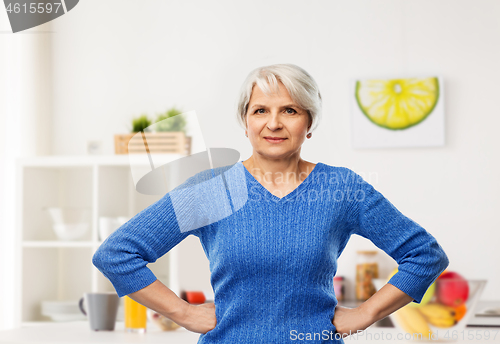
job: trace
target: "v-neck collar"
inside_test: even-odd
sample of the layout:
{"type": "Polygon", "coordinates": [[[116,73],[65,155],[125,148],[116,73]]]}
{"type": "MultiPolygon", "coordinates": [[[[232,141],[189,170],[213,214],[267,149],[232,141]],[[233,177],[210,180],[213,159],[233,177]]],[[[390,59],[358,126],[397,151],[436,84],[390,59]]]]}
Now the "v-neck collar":
{"type": "Polygon", "coordinates": [[[242,165],[246,175],[253,183],[257,184],[260,189],[267,195],[275,201],[278,202],[283,201],[291,197],[298,192],[308,184],[309,184],[313,176],[319,169],[323,164],[320,162],[316,163],[315,167],[313,169],[303,181],[292,191],[286,195],[281,198],[273,194],[260,183],[248,170],[243,164],[242,161],[237,162],[242,165]]]}

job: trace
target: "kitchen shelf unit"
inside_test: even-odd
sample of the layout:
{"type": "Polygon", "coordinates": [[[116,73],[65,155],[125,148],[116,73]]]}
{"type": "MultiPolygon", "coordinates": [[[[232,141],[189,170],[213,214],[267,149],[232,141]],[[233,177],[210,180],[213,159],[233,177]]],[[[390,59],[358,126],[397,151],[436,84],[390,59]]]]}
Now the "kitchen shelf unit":
{"type": "MultiPolygon", "coordinates": [[[[15,317],[18,326],[52,320],[48,317],[41,314],[41,301],[78,301],[85,292],[102,292],[115,291],[109,280],[94,267],[91,261],[93,255],[102,242],[99,237],[98,230],[99,216],[122,217],[130,218],[162,197],[143,195],[135,190],[130,164],[134,164],[134,170],[142,169],[145,173],[151,170],[150,162],[142,157],[136,160],[131,159],[126,155],[113,155],[109,156],[52,156],[21,159],[17,164],[17,175],[16,254],[17,288],[15,317]],[[90,229],[83,238],[73,241],[61,241],[55,236],[49,214],[43,209],[47,207],[84,207],[91,210],[90,229]]],[[[174,292],[178,293],[177,258],[177,246],[169,252],[148,266],[158,278],[174,292]]],[[[177,154],[162,154],[155,157],[155,161],[169,162],[185,156],[177,154]]]]}

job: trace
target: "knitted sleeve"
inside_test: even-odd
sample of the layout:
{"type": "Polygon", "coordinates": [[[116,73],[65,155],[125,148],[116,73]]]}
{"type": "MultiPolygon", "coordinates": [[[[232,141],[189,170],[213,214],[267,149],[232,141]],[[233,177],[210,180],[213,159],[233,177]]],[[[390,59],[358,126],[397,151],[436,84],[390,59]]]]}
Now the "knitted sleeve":
{"type": "Polygon", "coordinates": [[[98,269],[113,285],[119,297],[135,292],[153,283],[157,278],[147,266],[148,263],[152,263],[169,251],[190,234],[197,234],[197,231],[185,232],[180,231],[170,196],[168,193],[158,201],[137,214],[130,220],[114,232],[102,243],[93,256],[92,262],[98,269]]]}
{"type": "Polygon", "coordinates": [[[228,193],[220,174],[229,169],[231,165],[214,169],[207,169],[196,174],[169,192],[158,201],[140,212],[108,237],[95,252],[92,259],[93,264],[109,279],[120,297],[137,291],[151,284],[157,279],[146,264],[154,262],[191,234],[200,237],[201,233],[206,226],[232,214],[232,210],[228,197],[228,193]]]}
{"type": "Polygon", "coordinates": [[[352,191],[349,202],[352,234],[357,234],[370,240],[394,259],[398,264],[398,271],[388,282],[412,297],[414,303],[420,303],[427,289],[445,269],[449,264],[449,260],[443,249],[434,237],[416,222],[404,215],[388,200],[370,184],[354,172],[349,170],[352,176],[350,186],[352,191]]]}

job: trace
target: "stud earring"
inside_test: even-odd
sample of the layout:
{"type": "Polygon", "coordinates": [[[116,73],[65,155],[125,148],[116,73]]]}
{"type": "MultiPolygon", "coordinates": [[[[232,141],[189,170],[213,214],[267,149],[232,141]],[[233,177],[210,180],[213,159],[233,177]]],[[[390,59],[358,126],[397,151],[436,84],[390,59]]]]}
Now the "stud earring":
{"type": "Polygon", "coordinates": [[[246,133],[245,131],[245,136],[248,137],[247,131],[246,133]]]}
{"type": "Polygon", "coordinates": [[[313,133],[310,133],[306,135],[307,138],[311,138],[312,134],[313,133]]]}

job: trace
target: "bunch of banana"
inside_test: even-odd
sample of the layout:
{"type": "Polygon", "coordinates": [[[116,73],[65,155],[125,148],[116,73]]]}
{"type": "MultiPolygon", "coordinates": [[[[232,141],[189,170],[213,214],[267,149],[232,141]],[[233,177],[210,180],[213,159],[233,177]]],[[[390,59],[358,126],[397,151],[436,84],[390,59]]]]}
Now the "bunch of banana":
{"type": "Polygon", "coordinates": [[[455,318],[456,313],[455,309],[451,307],[437,303],[429,303],[418,308],[421,313],[427,320],[431,324],[437,327],[442,328],[447,328],[453,326],[457,323],[456,316],[455,318]]]}
{"type": "Polygon", "coordinates": [[[397,321],[404,331],[408,333],[417,335],[421,334],[422,338],[430,339],[432,335],[432,330],[431,330],[425,317],[420,313],[418,309],[413,307],[403,307],[394,313],[397,321]]]}

